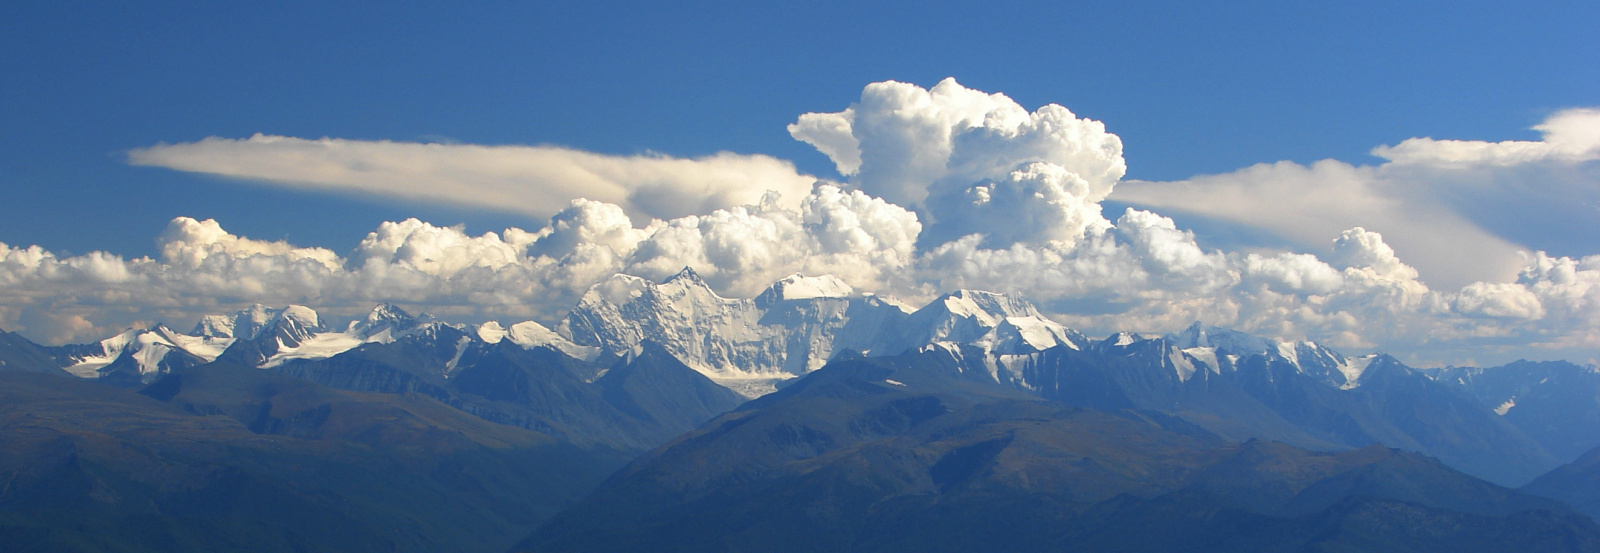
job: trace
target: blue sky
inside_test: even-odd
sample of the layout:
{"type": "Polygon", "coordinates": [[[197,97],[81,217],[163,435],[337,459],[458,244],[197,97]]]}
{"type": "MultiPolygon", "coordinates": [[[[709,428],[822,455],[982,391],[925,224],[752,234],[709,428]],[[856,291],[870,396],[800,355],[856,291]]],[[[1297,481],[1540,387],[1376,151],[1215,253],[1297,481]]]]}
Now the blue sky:
{"type": "MultiPolygon", "coordinates": [[[[394,150],[389,143],[561,147],[498,152],[513,157],[544,152],[618,166],[663,156],[701,167],[726,167],[702,159],[726,151],[772,175],[773,164],[792,163],[798,178],[821,177],[915,211],[931,236],[972,231],[936,204],[896,199],[885,183],[841,171],[838,161],[786,129],[804,113],[837,113],[867,99],[866,85],[893,79],[927,90],[951,76],[969,90],[1003,94],[1027,111],[1057,103],[1119,138],[1123,180],[1109,197],[1091,181],[1084,204],[1101,212],[1119,244],[1154,248],[1133,228],[1187,230],[1233,284],[1162,280],[1150,267],[1140,278],[1195,303],[1229,289],[1230,300],[1159,315],[1133,306],[1155,292],[1004,282],[940,272],[933,242],[906,253],[904,282],[862,277],[856,288],[916,295],[954,285],[1012,288],[1065,311],[1094,303],[1094,311],[1068,314],[1069,323],[1159,330],[1197,318],[1283,337],[1312,337],[1360,349],[1412,350],[1415,359],[1477,360],[1441,351],[1466,346],[1499,348],[1489,358],[1531,354],[1597,357],[1600,327],[1589,303],[1557,308],[1549,297],[1588,297],[1512,282],[1537,251],[1586,271],[1583,258],[1600,254],[1600,171],[1581,136],[1598,121],[1580,109],[1600,105],[1600,6],[1592,2],[1351,2],[1328,4],[1241,2],[1219,7],[1180,2],[930,4],[854,2],[772,7],[737,3],[486,3],[464,6],[415,3],[98,3],[12,2],[0,19],[0,171],[0,244],[41,247],[63,260],[101,249],[125,260],[153,256],[166,268],[127,270],[169,283],[178,264],[164,250],[183,227],[174,218],[212,219],[231,235],[285,246],[246,245],[250,253],[323,247],[331,253],[283,254],[351,267],[363,236],[411,217],[440,228],[464,223],[467,237],[514,227],[536,232],[554,209],[490,201],[451,203],[341,184],[296,184],[265,166],[288,158],[259,156],[270,148],[377,148],[341,168],[397,176],[419,150],[394,150]],[[1335,286],[1307,283],[1354,267],[1403,284],[1420,278],[1431,295],[1406,307],[1453,318],[1399,338],[1378,340],[1388,327],[1360,328],[1361,309],[1320,312],[1335,286]],[[1263,270],[1251,255],[1271,257],[1280,291],[1316,307],[1316,317],[1279,325],[1244,291],[1263,270]],[[1534,158],[1478,158],[1462,166],[1453,149],[1502,141],[1543,149],[1534,158]],[[1334,259],[1392,246],[1400,265],[1334,259]],[[1152,210],[1168,219],[1121,219],[1128,206],[1152,210]],[[1357,225],[1383,233],[1378,239],[1342,232],[1357,225]],[[245,140],[257,134],[289,138],[271,145],[245,140]],[[223,170],[219,163],[247,163],[255,168],[223,170]],[[1471,143],[1406,142],[1422,137],[1471,143]]],[[[335,301],[328,291],[264,287],[220,291],[179,304],[108,306],[91,285],[68,295],[60,283],[1,298],[0,326],[64,340],[153,319],[181,319],[247,302],[335,301]]],[[[555,307],[480,303],[481,290],[462,285],[446,298],[416,294],[412,302],[469,319],[505,316],[551,317],[555,307]]],[[[668,219],[752,200],[732,183],[698,211],[656,206],[648,198],[687,202],[678,187],[626,200],[583,195],[619,204],[645,237],[649,216],[668,219]]],[[[702,256],[722,291],[736,296],[765,278],[702,256]]],[[[630,241],[613,269],[651,276],[683,258],[646,260],[630,241]]],[[[1046,232],[1008,234],[1030,248],[1101,223],[1073,219],[1046,232]]],[[[531,183],[523,194],[564,205],[570,193],[531,183]]],[[[1001,251],[992,236],[976,251],[1001,251]]],[[[790,202],[806,194],[790,185],[790,202]]]]}
{"type": "Polygon", "coordinates": [[[785,157],[812,174],[828,174],[827,160],[783,131],[795,116],[847,104],[865,83],[893,79],[929,86],[949,75],[978,90],[1004,92],[1028,108],[1055,102],[1107,125],[1125,141],[1130,178],[1173,180],[1280,160],[1367,162],[1369,148],[1415,136],[1485,140],[1532,139],[1529,127],[1559,108],[1595,104],[1600,93],[1600,7],[1592,2],[1504,3],[1347,2],[1316,5],[1256,1],[1216,7],[1180,2],[930,4],[857,2],[757,8],[744,3],[485,3],[471,6],[348,2],[178,3],[13,2],[0,20],[0,124],[0,179],[12,201],[0,223],[0,241],[78,252],[102,248],[124,255],[153,255],[152,235],[174,216],[217,217],[238,233],[343,249],[377,222],[410,216],[482,230],[535,225],[516,215],[297,193],[124,164],[122,151],[154,144],[263,133],[316,138],[451,140],[484,144],[555,144],[608,153],[660,152],[690,156],[725,150],[785,157]]]}

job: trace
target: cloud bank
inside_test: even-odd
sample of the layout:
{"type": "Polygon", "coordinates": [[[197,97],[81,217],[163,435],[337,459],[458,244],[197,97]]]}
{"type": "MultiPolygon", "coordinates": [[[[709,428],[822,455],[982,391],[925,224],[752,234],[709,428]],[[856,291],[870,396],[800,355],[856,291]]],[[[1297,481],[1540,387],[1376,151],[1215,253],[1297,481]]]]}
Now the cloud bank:
{"type": "Polygon", "coordinates": [[[585,197],[566,201],[542,228],[473,234],[412,219],[382,224],[345,253],[234,236],[215,221],[176,218],[159,237],[160,259],[126,259],[102,252],[63,258],[36,247],[0,246],[0,325],[49,341],[97,338],[128,324],[161,320],[181,324],[250,303],[315,305],[334,317],[355,315],[378,301],[396,301],[463,322],[535,319],[551,323],[592,285],[620,272],[660,280],[690,265],[723,295],[749,297],[788,273],[834,274],[859,291],[894,296],[914,305],[959,287],[1023,293],[1062,322],[1090,332],[1166,332],[1198,320],[1285,339],[1311,338],[1356,351],[1383,350],[1426,364],[1569,356],[1592,361],[1600,350],[1600,255],[1516,254],[1514,244],[1442,200],[1427,202],[1387,191],[1411,176],[1524,169],[1531,164],[1585,166],[1594,147],[1582,145],[1588,111],[1563,112],[1544,125],[1545,141],[1480,146],[1444,141],[1407,142],[1381,152],[1395,156],[1378,168],[1335,163],[1266,165],[1180,183],[1120,183],[1125,170],[1120,140],[1101,124],[1051,104],[1029,112],[1003,95],[978,92],[947,79],[930,89],[890,81],[867,86],[860,100],[843,111],[802,115],[789,131],[829,156],[849,182],[810,182],[798,193],[778,187],[746,203],[639,222],[626,203],[585,197]],[[1203,247],[1191,233],[1157,212],[1131,208],[1107,217],[1100,202],[1122,196],[1122,187],[1194,191],[1201,210],[1265,192],[1287,212],[1261,220],[1310,245],[1299,250],[1223,251],[1203,247]],[[1401,231],[1462,233],[1443,238],[1512,246],[1510,274],[1444,287],[1428,282],[1400,244],[1429,244],[1438,237],[1396,238],[1395,221],[1412,221],[1401,231]],[[1336,202],[1331,216],[1312,208],[1319,202],[1336,202]],[[1346,227],[1340,216],[1373,213],[1346,227]]]}
{"type": "Polygon", "coordinates": [[[1394,146],[1376,147],[1371,153],[1388,161],[1374,167],[1326,159],[1307,166],[1289,162],[1256,165],[1228,174],[1202,176],[1175,182],[1129,181],[1118,187],[1113,199],[1160,210],[1202,215],[1268,231],[1306,249],[1317,247],[1331,234],[1357,225],[1382,232],[1430,283],[1455,287],[1482,280],[1508,280],[1523,267],[1523,252],[1549,248],[1573,254],[1595,253],[1594,236],[1600,235],[1600,108],[1562,110],[1533,128],[1543,133],[1543,140],[1491,142],[1413,138],[1394,146]]]}

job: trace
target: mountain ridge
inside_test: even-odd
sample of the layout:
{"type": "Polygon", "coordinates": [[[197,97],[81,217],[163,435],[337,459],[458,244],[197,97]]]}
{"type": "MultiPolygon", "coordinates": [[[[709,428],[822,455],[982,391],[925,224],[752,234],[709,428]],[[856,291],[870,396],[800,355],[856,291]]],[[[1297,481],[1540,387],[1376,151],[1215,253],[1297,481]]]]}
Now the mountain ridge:
{"type": "MultiPolygon", "coordinates": [[[[847,351],[884,357],[933,346],[959,355],[964,378],[1000,383],[1045,398],[1093,408],[1134,408],[1167,411],[1231,439],[1267,438],[1314,449],[1359,448],[1376,442],[1437,456],[1466,471],[1508,486],[1526,482],[1600,442],[1574,433],[1538,429],[1570,410],[1600,430],[1600,399],[1565,401],[1538,418],[1540,400],[1524,392],[1522,409],[1485,404],[1498,397],[1459,370],[1418,370],[1382,354],[1349,357],[1313,341],[1284,342],[1197,323],[1182,331],[1151,339],[1124,331],[1096,341],[1049,319],[1021,296],[971,290],[955,290],[913,310],[886,298],[856,293],[835,277],[790,275],[749,300],[721,298],[690,268],[660,283],[620,274],[592,287],[553,329],[532,321],[513,324],[450,325],[386,302],[337,332],[311,308],[253,306],[228,317],[208,317],[195,326],[205,335],[187,337],[162,326],[91,345],[45,348],[82,375],[126,386],[145,385],[169,371],[216,360],[276,370],[352,391],[422,392],[477,415],[585,442],[599,436],[615,447],[648,448],[738,403],[724,398],[701,407],[658,399],[647,402],[664,410],[642,415],[625,411],[633,402],[615,389],[564,407],[528,395],[508,405],[463,394],[451,382],[485,360],[510,358],[485,354],[505,345],[528,351],[547,348],[579,364],[548,359],[520,366],[587,366],[561,384],[545,379],[542,385],[572,390],[593,386],[617,360],[636,359],[646,346],[746,399],[767,395],[847,351]],[[1429,414],[1405,408],[1416,401],[1428,404],[1429,414]],[[666,420],[676,421],[658,431],[647,429],[666,420]]],[[[705,398],[701,385],[678,379],[671,394],[705,398]]],[[[1580,384],[1600,398],[1600,377],[1580,384]]]]}

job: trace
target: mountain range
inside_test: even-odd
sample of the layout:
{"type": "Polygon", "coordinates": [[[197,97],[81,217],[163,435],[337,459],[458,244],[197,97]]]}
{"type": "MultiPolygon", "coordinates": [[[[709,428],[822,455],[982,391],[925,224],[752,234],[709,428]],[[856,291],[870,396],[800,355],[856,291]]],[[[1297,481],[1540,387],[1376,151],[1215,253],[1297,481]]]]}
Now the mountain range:
{"type": "MultiPolygon", "coordinates": [[[[1199,324],[1158,338],[1123,332],[1095,340],[1051,320],[1021,296],[960,289],[915,309],[892,299],[857,293],[835,277],[790,276],[750,299],[723,299],[689,268],[661,283],[620,274],[591,288],[552,328],[536,322],[453,325],[385,303],[339,330],[308,306],[251,307],[230,315],[204,316],[188,334],[157,324],[89,344],[45,346],[0,331],[0,372],[19,397],[47,388],[58,399],[81,393],[111,398],[93,404],[116,415],[52,414],[51,432],[90,434],[136,449],[151,435],[104,422],[132,418],[206,429],[126,463],[109,454],[70,456],[63,479],[95,483],[65,512],[93,507],[111,520],[162,519],[165,539],[215,546],[214,536],[184,534],[198,522],[163,511],[96,503],[112,481],[139,483],[118,496],[158,507],[174,484],[141,476],[146,466],[170,466],[159,474],[183,474],[230,461],[188,452],[200,443],[235,443],[236,453],[266,447],[307,468],[320,453],[349,462],[345,449],[418,460],[406,468],[436,477],[437,465],[458,455],[490,460],[456,482],[472,490],[446,516],[480,517],[474,550],[497,551],[583,497],[628,458],[638,460],[523,544],[536,550],[601,550],[681,538],[688,527],[756,541],[684,546],[684,550],[783,549],[720,525],[718,513],[753,513],[795,539],[795,550],[899,550],[928,540],[860,526],[919,527],[944,517],[977,517],[993,524],[970,537],[1057,520],[1074,522],[1024,545],[1112,544],[1120,534],[1100,527],[1131,529],[1152,517],[1202,514],[1268,530],[1215,536],[1217,543],[1243,547],[1313,528],[1338,527],[1329,545],[1367,536],[1389,546],[1425,538],[1378,528],[1379,513],[1400,512],[1442,524],[1587,533],[1568,507],[1503,488],[1523,485],[1595,516],[1600,509],[1571,492],[1600,481],[1600,371],[1566,362],[1518,362],[1503,367],[1416,369],[1384,354],[1349,357],[1315,342],[1284,342],[1199,324]],[[478,504],[513,489],[540,497],[513,517],[485,517],[478,504]],[[639,531],[620,541],[589,540],[628,520],[639,531]],[[530,479],[496,455],[541,460],[521,468],[560,481],[530,479]],[[829,485],[848,497],[811,498],[825,473],[829,485]],[[848,542],[801,540],[825,528],[848,542]],[[838,515],[830,518],[786,511],[806,505],[838,515]],[[634,513],[641,519],[595,520],[598,512],[634,513]],[[1145,467],[1105,481],[1107,466],[1145,467]],[[733,429],[764,416],[786,423],[733,429]],[[513,484],[488,492],[502,477],[513,484]],[[1103,445],[1084,439],[1117,436],[1103,445]]],[[[57,545],[49,517],[28,506],[55,481],[41,476],[35,492],[0,491],[1,527],[57,545]]],[[[414,551],[461,539],[442,533],[414,535],[393,548],[414,551]]],[[[28,454],[16,454],[7,475],[32,474],[28,454]]],[[[36,401],[11,413],[57,413],[36,401]]],[[[243,482],[271,482],[266,463],[243,482]]],[[[127,528],[110,522],[96,530],[113,537],[127,528]]],[[[1149,547],[1170,547],[1169,537],[1151,536],[1149,547]]],[[[354,498],[371,490],[337,488],[354,498]]]]}
{"type": "Polygon", "coordinates": [[[962,360],[950,351],[931,347],[897,356],[841,358],[788,387],[764,396],[629,464],[583,502],[557,516],[512,551],[591,552],[658,550],[668,543],[672,551],[1217,551],[1593,551],[1600,547],[1600,526],[1557,502],[1483,482],[1421,455],[1375,445],[1336,452],[1316,452],[1266,440],[1230,442],[1176,417],[1152,411],[1074,407],[965,377],[962,360]]]}

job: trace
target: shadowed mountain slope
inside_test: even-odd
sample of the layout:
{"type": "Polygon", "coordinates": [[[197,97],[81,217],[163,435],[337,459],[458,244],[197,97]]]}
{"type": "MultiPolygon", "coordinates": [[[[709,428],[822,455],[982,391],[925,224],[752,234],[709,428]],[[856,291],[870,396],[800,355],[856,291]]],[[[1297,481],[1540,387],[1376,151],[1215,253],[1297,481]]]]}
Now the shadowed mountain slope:
{"type": "Polygon", "coordinates": [[[1563,361],[1532,362],[1519,361],[1496,367],[1457,367],[1431,371],[1436,380],[1458,387],[1538,442],[1558,458],[1569,461],[1600,445],[1600,370],[1563,361]]]}
{"type": "Polygon", "coordinates": [[[1129,409],[1087,409],[1044,400],[1015,388],[968,377],[971,368],[944,348],[928,348],[893,358],[843,358],[772,394],[759,398],[630,464],[581,504],[559,515],[513,551],[1049,551],[1064,550],[1117,551],[1521,551],[1600,551],[1600,527],[1564,505],[1479,481],[1423,456],[1378,446],[1325,454],[1258,440],[1236,444],[1172,415],[1129,409]]]}
{"type": "Polygon", "coordinates": [[[545,347],[529,349],[505,341],[494,344],[439,339],[425,334],[404,337],[391,343],[369,343],[325,359],[294,360],[271,370],[343,390],[424,395],[487,420],[546,433],[578,445],[644,452],[742,403],[744,398],[718,385],[647,341],[626,357],[588,362],[545,347]]]}
{"type": "Polygon", "coordinates": [[[1530,493],[1562,500],[1600,521],[1600,446],[1580,456],[1576,461],[1557,468],[1531,482],[1521,489],[1530,493]]]}
{"type": "Polygon", "coordinates": [[[624,459],[614,454],[577,448],[541,434],[486,422],[423,397],[343,392],[255,369],[214,365],[174,371],[141,394],[76,379],[15,372],[0,373],[0,480],[0,541],[11,551],[498,551],[591,488],[624,459]]]}

